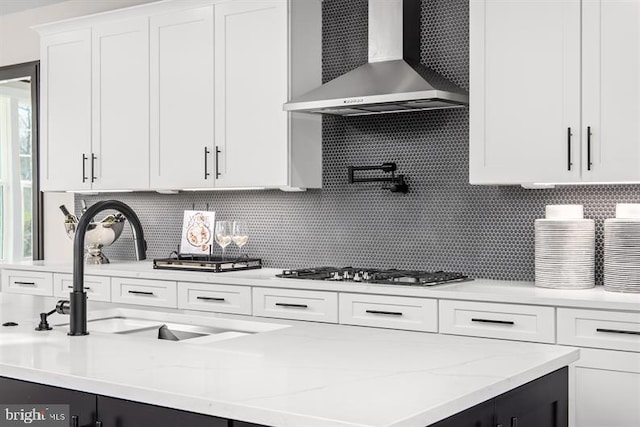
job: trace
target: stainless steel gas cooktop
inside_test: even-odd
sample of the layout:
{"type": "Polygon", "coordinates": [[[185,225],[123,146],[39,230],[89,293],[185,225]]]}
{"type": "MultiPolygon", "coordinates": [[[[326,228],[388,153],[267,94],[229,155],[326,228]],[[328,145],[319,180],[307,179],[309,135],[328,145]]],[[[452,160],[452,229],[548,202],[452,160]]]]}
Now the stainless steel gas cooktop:
{"type": "Polygon", "coordinates": [[[362,283],[416,286],[430,286],[449,283],[473,280],[464,274],[440,271],[434,272],[430,272],[410,270],[384,269],[368,269],[348,267],[343,268],[325,267],[316,268],[285,270],[276,276],[282,278],[304,279],[362,283]]]}

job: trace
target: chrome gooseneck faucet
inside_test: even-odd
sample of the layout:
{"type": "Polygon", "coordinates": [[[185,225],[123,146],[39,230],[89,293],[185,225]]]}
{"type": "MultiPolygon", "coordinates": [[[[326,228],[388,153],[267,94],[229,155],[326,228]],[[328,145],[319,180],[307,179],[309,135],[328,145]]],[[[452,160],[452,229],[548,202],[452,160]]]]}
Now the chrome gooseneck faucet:
{"type": "Polygon", "coordinates": [[[84,289],[84,247],[85,235],[88,227],[95,215],[105,210],[112,209],[118,211],[124,215],[131,225],[134,239],[136,256],[137,260],[142,260],[146,259],[146,245],[141,224],[138,217],[132,209],[124,203],[116,200],[99,201],[88,208],[79,221],[76,230],[74,240],[73,290],[70,294],[70,305],[69,309],[70,319],[70,331],[68,335],[73,336],[79,336],[88,335],[87,326],[87,295],[84,289]]]}

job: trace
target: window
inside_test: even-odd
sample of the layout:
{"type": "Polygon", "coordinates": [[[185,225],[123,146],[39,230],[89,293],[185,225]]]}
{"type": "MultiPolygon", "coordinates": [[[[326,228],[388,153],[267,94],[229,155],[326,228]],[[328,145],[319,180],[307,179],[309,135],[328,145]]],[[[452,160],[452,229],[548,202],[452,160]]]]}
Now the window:
{"type": "Polygon", "coordinates": [[[37,107],[37,90],[38,62],[0,68],[0,260],[42,259],[41,195],[37,181],[37,107]]]}

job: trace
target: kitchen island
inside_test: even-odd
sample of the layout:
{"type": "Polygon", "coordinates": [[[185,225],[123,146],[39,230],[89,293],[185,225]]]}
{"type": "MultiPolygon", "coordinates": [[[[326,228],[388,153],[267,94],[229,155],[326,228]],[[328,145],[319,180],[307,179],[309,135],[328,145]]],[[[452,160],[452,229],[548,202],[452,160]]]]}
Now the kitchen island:
{"type": "MultiPolygon", "coordinates": [[[[269,426],[422,427],[431,425],[561,369],[578,359],[579,350],[557,346],[306,322],[261,319],[257,320],[287,327],[202,345],[146,339],[97,332],[85,337],[68,337],[67,327],[59,326],[48,332],[35,332],[37,313],[51,309],[56,298],[1,293],[0,298],[0,321],[15,321],[18,326],[0,328],[0,377],[15,379],[221,418],[269,426]]],[[[90,302],[90,315],[118,316],[124,310],[117,304],[90,302]]],[[[204,319],[258,319],[244,316],[199,313],[204,319]]],[[[52,326],[67,321],[63,316],[52,315],[52,326]]],[[[171,317],[177,310],[155,309],[171,317]]]]}

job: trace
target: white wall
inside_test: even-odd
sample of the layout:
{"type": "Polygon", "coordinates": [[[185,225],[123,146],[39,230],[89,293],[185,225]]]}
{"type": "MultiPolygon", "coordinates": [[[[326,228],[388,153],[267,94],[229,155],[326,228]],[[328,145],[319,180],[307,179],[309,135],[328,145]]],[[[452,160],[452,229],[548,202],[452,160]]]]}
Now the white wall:
{"type": "MultiPolygon", "coordinates": [[[[69,0],[63,2],[10,14],[0,16],[0,66],[3,66],[32,61],[39,59],[39,38],[36,32],[29,28],[34,25],[126,7],[151,2],[156,0],[69,0]]],[[[45,259],[68,261],[72,260],[72,245],[64,231],[63,218],[58,206],[64,204],[73,211],[73,194],[61,193],[45,193],[44,201],[45,253],[45,259]]]]}

